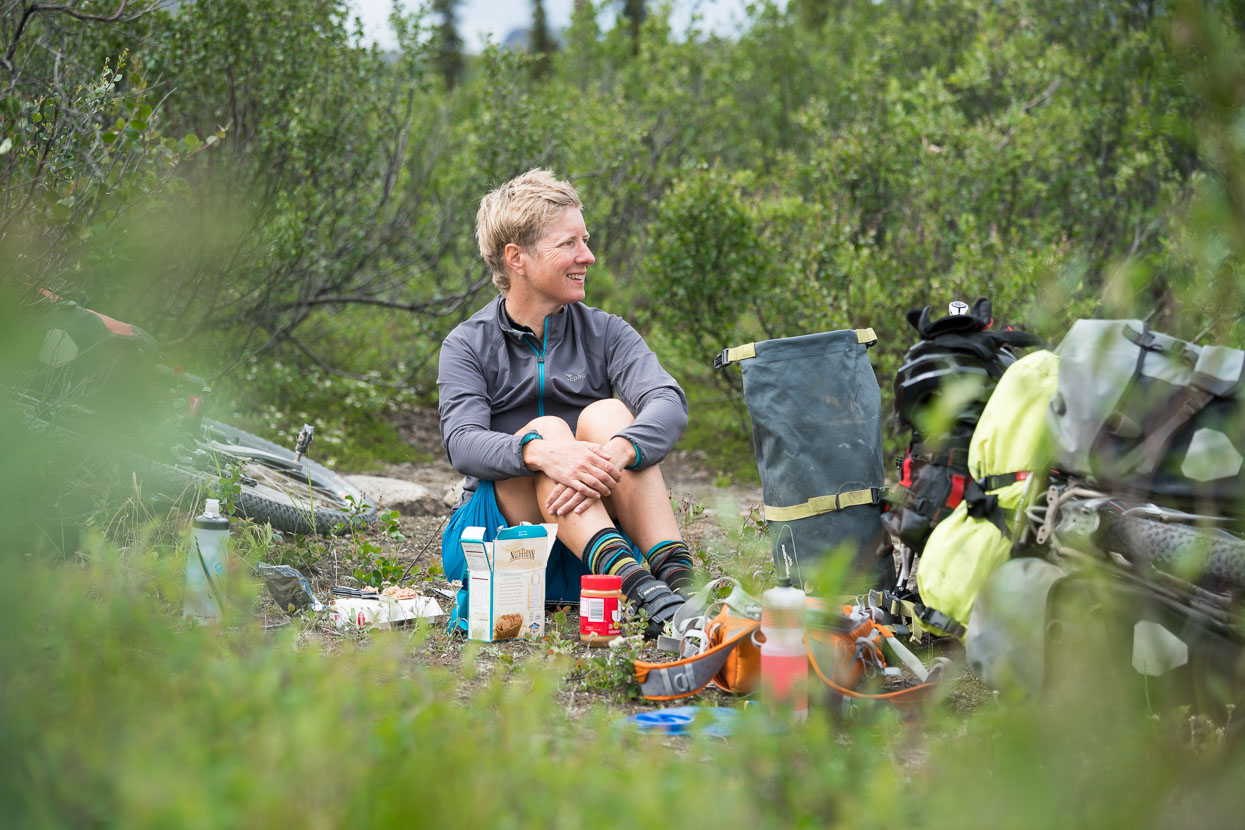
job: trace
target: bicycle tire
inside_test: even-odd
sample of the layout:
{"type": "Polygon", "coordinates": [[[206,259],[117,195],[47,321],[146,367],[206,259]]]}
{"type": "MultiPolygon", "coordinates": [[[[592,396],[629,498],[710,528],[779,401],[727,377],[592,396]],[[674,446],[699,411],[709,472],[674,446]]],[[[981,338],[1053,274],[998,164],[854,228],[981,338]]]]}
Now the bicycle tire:
{"type": "Polygon", "coordinates": [[[275,529],[293,533],[329,535],[337,530],[359,529],[371,524],[377,519],[377,510],[360,489],[326,466],[306,457],[296,461],[292,451],[238,428],[217,421],[203,419],[204,440],[196,450],[210,461],[208,473],[214,476],[228,476],[231,464],[239,464],[243,471],[240,491],[234,500],[237,513],[256,521],[267,522],[275,529]]]}
{"type": "Polygon", "coordinates": [[[58,448],[69,458],[105,458],[128,478],[131,474],[141,485],[145,498],[183,504],[188,493],[206,490],[219,478],[228,476],[233,462],[243,467],[244,477],[235,500],[236,512],[244,517],[271,524],[274,529],[292,533],[330,535],[339,530],[360,529],[375,522],[378,512],[361,490],[324,465],[306,458],[296,461],[292,451],[236,427],[204,418],[200,432],[181,440],[179,446],[153,453],[150,439],[118,440],[117,434],[95,434],[88,429],[89,419],[77,421],[73,426],[43,418],[31,398],[19,395],[14,401],[32,440],[51,434],[58,448]]]}
{"type": "Polygon", "coordinates": [[[1135,561],[1147,562],[1165,571],[1177,566],[1223,584],[1238,592],[1245,588],[1245,540],[1218,528],[1203,528],[1157,521],[1148,518],[1107,513],[1098,532],[1098,544],[1105,549],[1115,551],[1135,561]]]}

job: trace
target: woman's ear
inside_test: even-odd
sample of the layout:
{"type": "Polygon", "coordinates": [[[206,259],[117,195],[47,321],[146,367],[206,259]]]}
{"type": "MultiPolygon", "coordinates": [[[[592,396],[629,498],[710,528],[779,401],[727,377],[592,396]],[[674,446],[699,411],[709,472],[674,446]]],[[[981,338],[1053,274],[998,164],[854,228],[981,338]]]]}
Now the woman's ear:
{"type": "Polygon", "coordinates": [[[522,247],[514,243],[508,243],[505,247],[503,253],[504,260],[509,269],[520,276],[524,276],[524,262],[525,252],[522,247]]]}

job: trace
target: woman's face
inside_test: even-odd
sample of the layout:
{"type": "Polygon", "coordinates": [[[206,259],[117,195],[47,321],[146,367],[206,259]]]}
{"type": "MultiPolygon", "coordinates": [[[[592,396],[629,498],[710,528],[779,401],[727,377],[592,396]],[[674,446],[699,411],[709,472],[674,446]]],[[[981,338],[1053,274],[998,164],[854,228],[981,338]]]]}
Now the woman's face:
{"type": "Polygon", "coordinates": [[[588,246],[589,237],[580,209],[569,208],[551,224],[544,235],[534,245],[531,251],[523,250],[520,259],[520,275],[512,279],[512,288],[517,280],[525,283],[528,290],[547,300],[561,305],[582,301],[585,297],[584,283],[587,268],[596,260],[588,246]]]}

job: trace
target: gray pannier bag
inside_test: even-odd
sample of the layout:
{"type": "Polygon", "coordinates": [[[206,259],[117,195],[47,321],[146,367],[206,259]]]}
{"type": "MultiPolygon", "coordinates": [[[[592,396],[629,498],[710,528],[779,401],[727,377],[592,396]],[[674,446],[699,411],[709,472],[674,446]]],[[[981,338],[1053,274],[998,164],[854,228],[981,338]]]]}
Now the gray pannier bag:
{"type": "Polygon", "coordinates": [[[1058,388],[1048,410],[1048,421],[1055,441],[1055,468],[1117,491],[1123,490],[1169,505],[1238,514],[1245,498],[1242,464],[1245,459],[1245,411],[1241,381],[1245,352],[1220,346],[1198,346],[1151,330],[1140,320],[1079,320],[1073,325],[1057,350],[1060,357],[1058,388]]]}
{"type": "Polygon", "coordinates": [[[885,495],[880,426],[880,391],[867,351],[878,340],[872,329],[835,331],[759,342],[726,350],[713,361],[716,368],[740,362],[746,404],[749,412],[775,566],[779,575],[788,575],[798,586],[813,575],[808,567],[841,546],[853,550],[862,571],[876,568],[870,544],[881,530],[881,504],[885,495]]]}

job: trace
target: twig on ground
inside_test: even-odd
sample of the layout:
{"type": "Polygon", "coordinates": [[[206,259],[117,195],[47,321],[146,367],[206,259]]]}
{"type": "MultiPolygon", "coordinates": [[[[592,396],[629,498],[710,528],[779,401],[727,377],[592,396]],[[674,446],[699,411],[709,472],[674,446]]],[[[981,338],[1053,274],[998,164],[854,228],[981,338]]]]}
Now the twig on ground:
{"type": "Polygon", "coordinates": [[[441,522],[431,535],[400,577],[394,584],[401,585],[413,567],[427,550],[430,545],[444,526],[449,517],[448,514],[441,522]]]}

